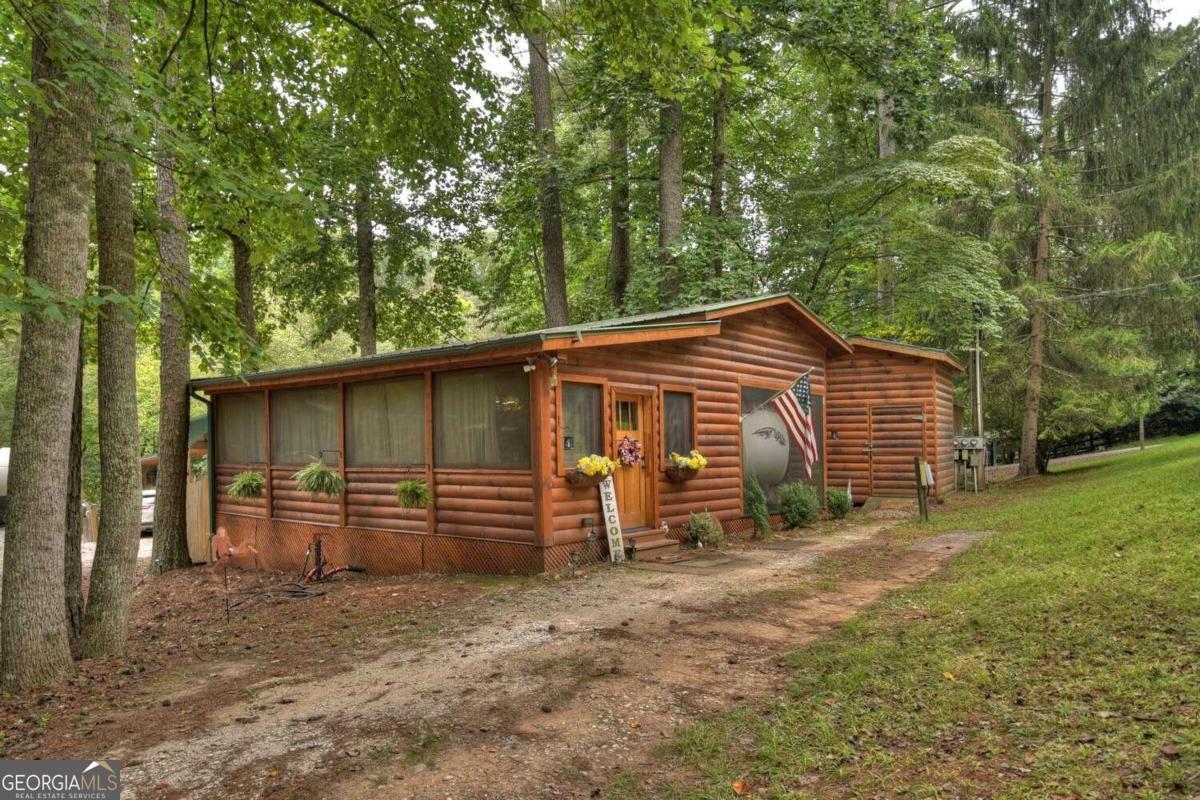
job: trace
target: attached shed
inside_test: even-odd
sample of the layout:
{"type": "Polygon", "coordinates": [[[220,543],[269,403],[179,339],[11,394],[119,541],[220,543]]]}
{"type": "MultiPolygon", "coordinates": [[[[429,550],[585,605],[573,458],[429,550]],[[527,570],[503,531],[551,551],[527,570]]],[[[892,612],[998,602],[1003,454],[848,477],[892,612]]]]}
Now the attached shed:
{"type": "Polygon", "coordinates": [[[880,339],[856,336],[848,338],[854,352],[836,355],[828,362],[827,439],[830,486],[851,486],[856,500],[867,497],[913,497],[915,489],[913,457],[917,455],[936,467],[933,495],[954,490],[953,438],[955,431],[954,377],[965,369],[962,363],[944,351],[880,339]]]}
{"type": "MultiPolygon", "coordinates": [[[[614,457],[625,438],[638,443],[643,458],[614,475],[621,526],[641,552],[673,549],[691,512],[709,510],[728,525],[744,524],[743,479],[754,473],[774,503],[780,485],[803,478],[803,463],[783,423],[765,402],[808,371],[819,452],[811,480],[819,490],[843,484],[832,463],[826,476],[826,413],[833,414],[835,385],[826,381],[833,364],[850,363],[855,347],[786,293],[464,343],[391,353],[306,368],[197,380],[191,386],[213,402],[212,433],[217,519],[235,542],[251,541],[258,552],[253,564],[271,569],[298,569],[314,536],[320,535],[331,562],[360,564],[375,574],[425,571],[538,572],[602,557],[604,533],[598,489],[567,479],[579,458],[593,454],[614,457]],[[294,472],[318,457],[344,477],[347,489],[338,497],[312,497],[297,490],[294,472]],[[427,509],[400,509],[392,492],[398,481],[424,480],[433,498],[427,509]],[[242,470],[258,470],[268,478],[261,498],[237,501],[227,494],[231,481],[242,470]],[[686,481],[668,474],[669,455],[694,449],[708,458],[708,467],[686,481]]],[[[911,386],[923,402],[933,388],[911,386]]]]}

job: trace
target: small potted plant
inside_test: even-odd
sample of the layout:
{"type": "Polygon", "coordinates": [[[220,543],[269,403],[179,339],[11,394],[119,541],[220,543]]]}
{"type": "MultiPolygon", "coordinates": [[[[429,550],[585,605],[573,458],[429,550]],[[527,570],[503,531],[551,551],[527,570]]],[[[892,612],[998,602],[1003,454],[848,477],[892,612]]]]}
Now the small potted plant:
{"type": "Polygon", "coordinates": [[[253,470],[246,470],[236,475],[227,489],[227,493],[230,498],[237,500],[243,500],[261,497],[265,482],[265,476],[260,472],[253,470]]]}
{"type": "Polygon", "coordinates": [[[696,477],[707,465],[707,459],[695,449],[685,456],[672,452],[669,457],[670,462],[666,468],[666,474],[668,479],[674,482],[682,482],[696,477]]]}
{"type": "Polygon", "coordinates": [[[310,495],[312,500],[316,501],[319,495],[325,495],[332,498],[341,494],[345,489],[345,481],[337,472],[327,467],[322,460],[317,459],[307,465],[292,476],[297,482],[297,489],[310,495]]]}
{"type": "Polygon", "coordinates": [[[406,509],[427,508],[430,504],[432,499],[430,490],[426,482],[420,479],[409,479],[398,482],[393,489],[399,506],[406,509]]]}
{"type": "Polygon", "coordinates": [[[605,456],[593,454],[582,457],[578,460],[574,469],[567,472],[567,481],[573,486],[595,486],[614,473],[618,465],[611,459],[605,456]]]}

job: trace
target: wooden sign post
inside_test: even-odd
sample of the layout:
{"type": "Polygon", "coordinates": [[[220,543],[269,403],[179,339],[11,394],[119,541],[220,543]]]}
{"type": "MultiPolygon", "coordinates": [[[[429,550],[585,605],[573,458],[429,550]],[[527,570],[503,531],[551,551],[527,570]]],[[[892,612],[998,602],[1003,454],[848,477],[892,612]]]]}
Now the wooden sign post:
{"type": "Polygon", "coordinates": [[[624,562],[625,555],[614,481],[610,474],[599,485],[600,497],[611,562],[624,562]]]}
{"type": "Polygon", "coordinates": [[[914,456],[913,460],[918,504],[920,516],[923,521],[928,521],[929,517],[928,506],[928,498],[929,488],[932,483],[932,471],[927,463],[923,462],[918,456],[914,456]]]}

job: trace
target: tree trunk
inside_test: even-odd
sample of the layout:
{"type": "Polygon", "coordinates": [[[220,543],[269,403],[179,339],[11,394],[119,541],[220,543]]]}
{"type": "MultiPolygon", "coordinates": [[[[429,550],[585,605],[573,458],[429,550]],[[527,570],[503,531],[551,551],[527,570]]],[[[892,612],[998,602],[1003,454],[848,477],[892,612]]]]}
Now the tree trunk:
{"type": "MultiPolygon", "coordinates": [[[[881,243],[882,254],[879,263],[879,273],[877,279],[877,299],[881,313],[887,322],[893,322],[895,315],[895,285],[898,271],[896,259],[887,252],[891,246],[886,240],[881,243]]],[[[896,155],[894,112],[895,106],[894,97],[882,87],[878,92],[877,105],[877,154],[881,162],[896,155]]],[[[896,10],[896,0],[888,0],[888,18],[894,18],[896,10]]]]}
{"type": "Polygon", "coordinates": [[[1030,325],[1029,358],[1022,427],[1021,450],[1018,476],[1027,477],[1038,473],[1037,452],[1039,437],[1039,411],[1042,391],[1046,326],[1044,304],[1040,302],[1040,289],[1049,282],[1051,219],[1048,194],[1049,166],[1053,117],[1054,45],[1048,33],[1043,60],[1042,90],[1040,103],[1041,129],[1040,157],[1043,180],[1039,199],[1038,228],[1034,267],[1034,283],[1038,290],[1030,309],[1030,325]]]}
{"type": "Polygon", "coordinates": [[[81,548],[84,519],[82,513],[82,470],[83,448],[82,440],[84,345],[84,338],[81,331],[76,359],[76,377],[73,395],[68,464],[68,479],[65,500],[64,557],[65,613],[69,646],[73,656],[78,657],[82,632],[84,607],[82,585],[82,559],[81,548]]]}
{"type": "Polygon", "coordinates": [[[354,208],[356,232],[356,253],[358,276],[358,301],[359,347],[360,355],[375,355],[377,348],[377,322],[374,238],[370,184],[364,180],[357,188],[354,208]]]}
{"type": "Polygon", "coordinates": [[[610,266],[612,297],[614,307],[619,313],[624,307],[631,267],[629,219],[630,186],[629,181],[629,156],[626,120],[622,109],[614,113],[610,135],[610,157],[612,173],[610,184],[610,266]]]}
{"type": "Polygon", "coordinates": [[[1139,416],[1138,432],[1139,440],[1139,449],[1144,450],[1146,446],[1145,435],[1145,414],[1141,413],[1139,416]]]}
{"type": "MultiPolygon", "coordinates": [[[[98,326],[99,451],[101,474],[100,518],[95,556],[90,577],[81,653],[85,658],[124,654],[127,639],[140,534],[141,499],[136,369],[136,326],[128,321],[115,304],[105,304],[100,307],[98,326]]],[[[96,168],[96,222],[101,291],[128,298],[135,292],[135,241],[132,168],[121,152],[110,152],[99,157],[96,168]]],[[[109,0],[107,37],[114,73],[122,77],[121,93],[111,101],[102,117],[110,148],[114,148],[133,131],[127,115],[132,108],[131,39],[128,0],[109,0]]]]}
{"type": "MultiPolygon", "coordinates": [[[[722,79],[718,84],[715,91],[712,119],[712,136],[709,200],[708,213],[714,224],[718,224],[725,219],[724,200],[726,152],[726,132],[729,110],[730,85],[727,79],[722,79]]],[[[719,277],[723,271],[723,260],[719,249],[713,256],[710,264],[713,277],[719,277]]],[[[728,37],[720,34],[718,46],[723,57],[729,53],[728,37]]]]}
{"type": "Polygon", "coordinates": [[[528,63],[535,141],[542,164],[541,192],[540,199],[542,222],[542,245],[546,290],[544,294],[546,324],[552,328],[569,324],[560,188],[556,163],[556,151],[547,37],[543,31],[526,33],[529,55],[528,63]]]}
{"type": "Polygon", "coordinates": [[[227,231],[232,246],[234,283],[236,295],[236,311],[240,326],[245,337],[252,342],[257,342],[257,326],[253,292],[253,277],[251,265],[251,251],[249,243],[235,231],[227,231]]]}
{"type": "Polygon", "coordinates": [[[683,232],[683,113],[680,100],[663,100],[660,104],[659,186],[659,224],[658,243],[660,259],[660,304],[667,308],[678,293],[681,281],[676,260],[671,249],[683,232]]]}
{"type": "MultiPolygon", "coordinates": [[[[159,327],[160,359],[160,410],[158,444],[159,458],[152,558],[152,569],[159,572],[191,566],[186,537],[186,493],[189,468],[188,440],[189,404],[187,385],[190,375],[190,349],[181,306],[190,289],[187,222],[178,206],[178,189],[174,169],[174,155],[165,139],[166,129],[161,126],[155,135],[158,145],[157,185],[157,208],[163,226],[158,235],[161,299],[159,327]]],[[[169,76],[168,85],[173,86],[178,79],[169,76]]]]}
{"type": "MultiPolygon", "coordinates": [[[[4,547],[0,625],[0,688],[13,693],[63,680],[72,667],[64,610],[64,534],[69,448],[80,319],[57,320],[36,310],[23,315],[10,458],[9,515],[4,547]]],[[[87,19],[72,21],[61,7],[49,3],[37,12],[38,26],[32,32],[31,83],[45,94],[47,104],[32,104],[29,113],[29,152],[24,249],[25,275],[65,299],[83,298],[88,261],[90,196],[93,174],[93,136],[95,99],[84,77],[70,77],[60,57],[73,51],[66,43],[93,33],[74,26],[92,24],[87,19]]]]}

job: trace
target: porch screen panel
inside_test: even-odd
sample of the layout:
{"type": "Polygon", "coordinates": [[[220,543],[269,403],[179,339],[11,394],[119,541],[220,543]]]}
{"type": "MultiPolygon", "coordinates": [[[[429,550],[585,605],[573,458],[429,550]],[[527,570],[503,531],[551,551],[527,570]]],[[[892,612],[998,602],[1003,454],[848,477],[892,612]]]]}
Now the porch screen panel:
{"type": "Polygon", "coordinates": [[[664,391],[663,396],[664,440],[666,455],[673,453],[686,455],[696,446],[693,440],[694,402],[694,395],[686,392],[664,391]]]}
{"type": "Polygon", "coordinates": [[[437,373],[434,378],[435,465],[439,467],[529,469],[531,448],[529,378],[519,366],[437,373]]]}
{"type": "Polygon", "coordinates": [[[234,393],[215,397],[216,411],[216,463],[246,465],[265,463],[264,444],[264,398],[261,392],[234,393]]]}
{"type": "Polygon", "coordinates": [[[424,442],[424,377],[416,377],[382,383],[354,384],[346,386],[346,434],[347,464],[351,466],[375,466],[416,465],[425,463],[424,442]]]}
{"type": "Polygon", "coordinates": [[[278,465],[302,465],[321,458],[329,467],[338,464],[339,450],[337,420],[338,391],[334,386],[308,389],[295,389],[272,391],[270,395],[271,410],[270,417],[271,431],[272,463],[278,465]]]}
{"type": "Polygon", "coordinates": [[[604,454],[603,443],[602,389],[599,384],[581,383],[565,381],[561,383],[562,398],[561,402],[562,410],[560,441],[563,464],[567,470],[573,468],[579,459],[590,454],[604,454]]]}

